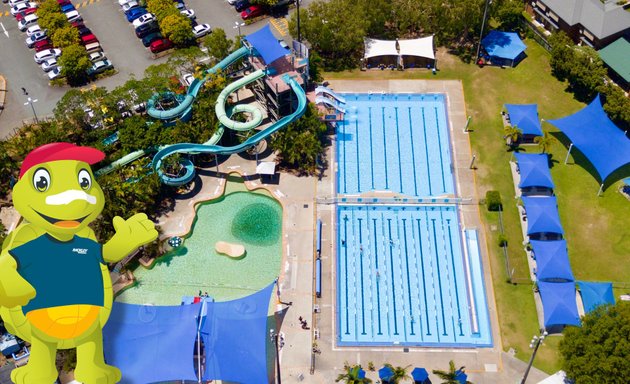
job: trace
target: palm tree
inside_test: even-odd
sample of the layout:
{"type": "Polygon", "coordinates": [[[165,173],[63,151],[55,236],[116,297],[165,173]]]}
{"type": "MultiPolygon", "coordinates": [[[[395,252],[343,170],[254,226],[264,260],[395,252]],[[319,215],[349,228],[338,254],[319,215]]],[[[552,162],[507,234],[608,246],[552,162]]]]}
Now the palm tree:
{"type": "MultiPolygon", "coordinates": [[[[449,371],[437,370],[431,371],[436,375],[442,380],[442,384],[460,384],[460,382],[457,378],[458,374],[464,371],[465,367],[463,366],[457,369],[453,360],[449,360],[449,371]]],[[[472,382],[466,381],[466,384],[473,384],[472,382]]]]}
{"type": "Polygon", "coordinates": [[[359,378],[359,372],[361,369],[361,365],[356,365],[350,366],[346,365],[345,368],[346,372],[342,374],[339,374],[335,382],[343,381],[343,383],[348,384],[367,384],[372,383],[372,380],[366,377],[362,378],[359,378]]]}
{"type": "Polygon", "coordinates": [[[507,140],[507,144],[511,147],[516,147],[522,136],[522,130],[515,125],[509,125],[504,128],[504,140],[505,138],[507,140]]]}
{"type": "Polygon", "coordinates": [[[555,140],[556,139],[547,132],[543,132],[543,136],[538,136],[534,138],[534,142],[538,145],[542,153],[546,153],[550,150],[551,146],[555,140]]]}
{"type": "Polygon", "coordinates": [[[395,367],[388,363],[387,363],[383,365],[389,368],[393,371],[393,374],[388,382],[390,384],[397,384],[402,381],[411,379],[407,372],[410,367],[410,365],[403,367],[397,366],[395,367]]]}

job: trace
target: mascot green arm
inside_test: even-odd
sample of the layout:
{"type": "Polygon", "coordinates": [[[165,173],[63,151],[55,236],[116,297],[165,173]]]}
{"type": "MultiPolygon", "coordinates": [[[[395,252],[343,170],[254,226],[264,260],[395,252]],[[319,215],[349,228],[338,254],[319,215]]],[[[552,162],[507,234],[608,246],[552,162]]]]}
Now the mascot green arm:
{"type": "Polygon", "coordinates": [[[26,226],[22,225],[9,235],[5,241],[0,256],[0,306],[8,308],[26,305],[30,300],[34,298],[36,293],[34,288],[17,272],[17,264],[15,260],[9,253],[9,249],[14,248],[28,241],[37,236],[36,231],[26,226]]]}
{"type": "Polygon", "coordinates": [[[158,233],[152,221],[147,218],[146,214],[142,213],[138,213],[126,220],[118,216],[113,219],[113,225],[116,232],[114,236],[103,246],[103,259],[107,262],[118,262],[126,256],[133,252],[140,247],[153,241],[158,237],[158,233]]]}

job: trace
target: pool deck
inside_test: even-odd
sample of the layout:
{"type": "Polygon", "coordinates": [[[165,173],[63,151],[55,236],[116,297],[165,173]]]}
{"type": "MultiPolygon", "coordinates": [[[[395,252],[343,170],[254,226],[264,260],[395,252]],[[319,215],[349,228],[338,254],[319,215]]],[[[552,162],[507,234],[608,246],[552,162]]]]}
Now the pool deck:
{"type": "MultiPolygon", "coordinates": [[[[199,184],[194,192],[176,199],[173,210],[159,219],[163,232],[162,238],[186,234],[194,217],[194,207],[198,202],[212,199],[222,194],[227,174],[237,172],[249,179],[244,184],[250,189],[267,188],[283,205],[283,258],[280,274],[281,301],[292,305],[278,304],[276,309],[284,309],[280,330],[283,334],[285,343],[280,352],[282,379],[284,383],[333,383],[346,361],[351,364],[360,363],[366,369],[369,362],[373,362],[377,370],[387,361],[398,367],[410,365],[434,369],[447,369],[449,360],[453,359],[458,366],[466,366],[469,379],[477,384],[490,383],[518,383],[527,364],[502,351],[486,240],[477,204],[462,204],[460,220],[465,228],[477,228],[483,260],[485,284],[494,344],[492,348],[473,349],[380,347],[339,347],[335,345],[336,326],[335,315],[335,205],[325,203],[335,192],[335,145],[327,148],[328,166],[319,177],[299,177],[282,171],[276,184],[263,184],[255,174],[256,162],[237,155],[232,156],[218,166],[218,171],[212,163],[200,171],[199,184]],[[323,221],[322,236],[322,299],[315,298],[314,287],[315,225],[318,217],[323,221]],[[307,320],[310,330],[302,329],[299,320],[300,315],[307,320]],[[312,354],[313,341],[317,343],[318,354],[312,354]],[[319,305],[320,313],[313,312],[315,305],[319,305]],[[316,329],[319,337],[315,339],[316,329]]],[[[352,92],[439,92],[448,94],[447,108],[458,194],[475,202],[479,201],[474,172],[470,167],[472,155],[467,133],[463,132],[466,121],[465,103],[461,81],[394,80],[380,81],[334,80],[330,85],[335,91],[352,92]]],[[[535,383],[548,376],[537,369],[532,369],[528,382],[535,383]]],[[[377,372],[368,371],[367,376],[377,381],[377,372]]],[[[269,155],[259,161],[274,161],[273,155],[269,155]]],[[[440,382],[431,373],[432,382],[440,382]]]]}

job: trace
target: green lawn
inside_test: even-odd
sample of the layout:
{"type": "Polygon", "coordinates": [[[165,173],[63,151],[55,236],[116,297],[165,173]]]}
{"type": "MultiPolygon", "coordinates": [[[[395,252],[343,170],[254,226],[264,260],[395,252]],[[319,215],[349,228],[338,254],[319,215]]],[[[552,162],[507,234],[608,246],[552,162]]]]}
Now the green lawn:
{"type": "MultiPolygon", "coordinates": [[[[330,81],[339,78],[369,79],[373,78],[462,79],[466,101],[467,114],[473,117],[470,127],[473,131],[470,135],[473,150],[477,157],[477,178],[479,194],[491,189],[500,191],[504,203],[503,222],[508,241],[508,255],[510,267],[518,281],[526,281],[528,277],[526,256],[522,248],[522,238],[509,165],[511,155],[504,144],[500,112],[505,103],[523,104],[537,102],[541,118],[552,119],[568,115],[583,107],[565,89],[565,84],[559,82],[550,74],[549,57],[546,51],[532,40],[527,40],[527,57],[515,68],[480,67],[463,63],[453,56],[441,52],[438,56],[438,74],[434,76],[429,71],[381,71],[326,73],[325,78],[330,81]]],[[[616,186],[609,187],[601,197],[597,197],[598,183],[585,169],[588,165],[575,149],[567,165],[563,163],[567,152],[566,147],[559,142],[555,142],[551,150],[553,160],[552,175],[556,188],[560,213],[567,240],[572,268],[576,279],[630,282],[630,263],[626,262],[630,249],[630,236],[623,223],[630,213],[630,202],[616,192],[616,186]]],[[[498,215],[482,210],[488,235],[494,287],[504,349],[514,348],[519,358],[527,360],[531,353],[528,347],[530,338],[538,332],[538,328],[531,285],[526,283],[517,285],[508,284],[503,254],[497,244],[498,215]]],[[[560,368],[557,347],[560,337],[551,337],[539,351],[535,366],[550,373],[560,368]]],[[[527,146],[522,149],[529,152],[540,152],[536,146],[527,146]]],[[[544,129],[557,133],[555,128],[545,122],[544,129]]]]}

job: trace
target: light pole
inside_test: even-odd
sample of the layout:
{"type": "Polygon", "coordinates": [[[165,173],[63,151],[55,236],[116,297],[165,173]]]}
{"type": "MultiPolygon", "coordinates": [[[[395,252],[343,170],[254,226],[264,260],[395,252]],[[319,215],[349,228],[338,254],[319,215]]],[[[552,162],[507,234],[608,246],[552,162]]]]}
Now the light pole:
{"type": "Polygon", "coordinates": [[[270,337],[271,341],[273,341],[275,346],[276,358],[277,384],[281,384],[281,375],[279,357],[279,352],[278,339],[279,335],[276,333],[274,329],[270,329],[270,337]]]}
{"type": "Polygon", "coordinates": [[[300,18],[300,4],[301,0],[296,0],[297,12],[297,38],[298,42],[301,42],[301,37],[300,18]]]}
{"type": "Polygon", "coordinates": [[[525,384],[526,382],[527,377],[532,365],[538,349],[540,345],[548,334],[548,333],[549,332],[545,331],[540,335],[542,336],[533,336],[529,346],[531,348],[533,348],[533,352],[520,384],[525,384]]]}
{"type": "Polygon", "coordinates": [[[26,104],[25,102],[24,105],[30,105],[31,106],[34,117],[36,123],[38,123],[38,119],[33,104],[37,102],[39,100],[37,99],[32,99],[30,96],[29,98],[28,96],[26,104]]]}
{"type": "Polygon", "coordinates": [[[235,21],[235,25],[233,27],[234,29],[238,29],[238,36],[241,36],[241,30],[240,28],[246,24],[244,23],[240,23],[237,21],[235,21]]]}
{"type": "Polygon", "coordinates": [[[478,44],[475,59],[475,63],[479,58],[480,50],[481,46],[481,42],[485,25],[487,15],[488,7],[492,2],[492,0],[486,0],[485,5],[485,7],[482,21],[481,30],[478,44]]]}

